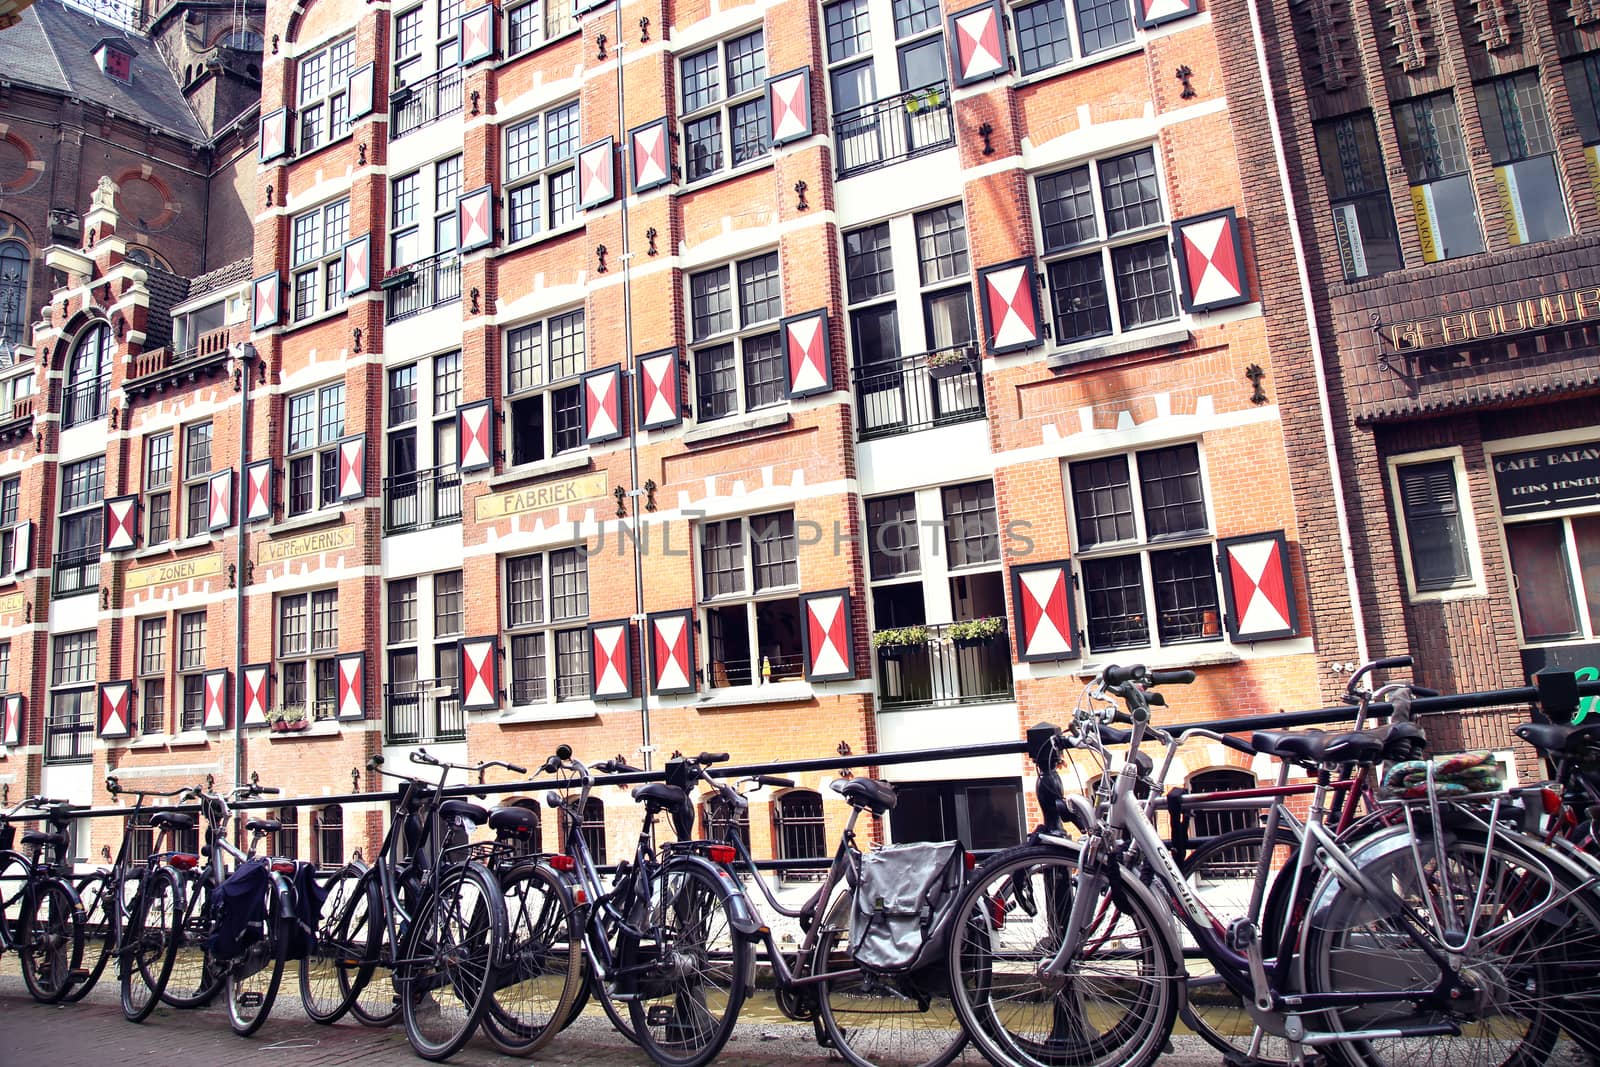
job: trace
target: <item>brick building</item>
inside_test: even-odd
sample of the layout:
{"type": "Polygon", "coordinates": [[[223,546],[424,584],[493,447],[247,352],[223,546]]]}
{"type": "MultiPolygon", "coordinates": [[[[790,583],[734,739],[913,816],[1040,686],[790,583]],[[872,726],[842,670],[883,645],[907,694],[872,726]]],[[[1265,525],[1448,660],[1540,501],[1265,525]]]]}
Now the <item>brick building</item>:
{"type": "MultiPolygon", "coordinates": [[[[444,756],[538,761],[563,741],[588,758],[726,749],[739,761],[1014,740],[1026,724],[1065,713],[1096,666],[1116,660],[1198,669],[1200,682],[1172,699],[1187,719],[1320,704],[1354,646],[1327,465],[1293,300],[1269,320],[1259,264],[1282,265],[1287,211],[1267,158],[1248,172],[1266,95],[1209,8],[1179,0],[1073,0],[939,5],[911,0],[780,0],[732,5],[611,3],[570,15],[540,3],[269,4],[248,269],[191,282],[224,307],[203,371],[142,375],[142,348],[107,340],[124,404],[101,490],[84,488],[19,444],[0,463],[44,480],[24,493],[40,543],[81,507],[104,508],[98,581],[80,598],[34,556],[19,599],[51,608],[48,626],[12,615],[10,675],[25,774],[100,802],[103,772],[166,786],[249,773],[298,796],[378,786],[362,765],[379,750],[397,770],[418,744],[444,756]],[[49,756],[68,717],[97,731],[86,765],[49,756]],[[100,651],[87,672],[64,624],[67,611],[100,651]],[[45,641],[65,672],[40,670],[45,641]]],[[[994,758],[896,768],[895,838],[961,836],[977,848],[1016,841],[1025,820],[1024,762],[994,758]]],[[[759,794],[750,822],[757,853],[814,854],[840,807],[822,775],[806,775],[794,790],[759,794]]],[[[277,847],[326,862],[373,843],[382,811],[305,807],[277,847]]],[[[621,844],[635,824],[627,796],[607,790],[588,815],[595,840],[621,844]]],[[[51,314],[48,349],[76,348],[98,320],[92,308],[51,314]]],[[[1225,751],[1194,747],[1183,775],[1249,774],[1225,751]]],[[[100,235],[125,233],[126,215],[99,199],[84,221],[100,235]]],[[[116,272],[91,248],[84,277],[116,272]]]]}

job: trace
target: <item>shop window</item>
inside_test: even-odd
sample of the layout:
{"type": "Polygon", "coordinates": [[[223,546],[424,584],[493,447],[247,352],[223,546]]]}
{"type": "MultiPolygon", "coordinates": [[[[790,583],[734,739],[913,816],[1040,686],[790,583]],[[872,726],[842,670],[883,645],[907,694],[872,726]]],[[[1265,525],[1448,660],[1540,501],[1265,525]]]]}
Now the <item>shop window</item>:
{"type": "Polygon", "coordinates": [[[1600,513],[1537,521],[1508,523],[1505,529],[1523,641],[1533,643],[1600,637],[1600,513]]]}
{"type": "Polygon", "coordinates": [[[889,816],[893,840],[897,843],[958,840],[969,850],[997,850],[1020,844],[1023,832],[1021,784],[1014,780],[969,780],[963,781],[896,783],[897,804],[889,816]]]}
{"type": "Polygon", "coordinates": [[[1402,157],[1407,173],[1425,263],[1482,252],[1484,248],[1467,153],[1454,100],[1449,91],[1399,102],[1394,108],[1394,118],[1402,157]]]}
{"type": "Polygon", "coordinates": [[[1316,134],[1322,173],[1326,179],[1344,277],[1349,281],[1382,274],[1403,267],[1380,145],[1371,112],[1361,112],[1317,124],[1316,134]]]}
{"type": "Polygon", "coordinates": [[[1508,239],[1513,245],[1545,241],[1569,235],[1571,231],[1557,165],[1555,140],[1546,111],[1538,72],[1530,71],[1477,84],[1478,105],[1495,172],[1508,239]]]}

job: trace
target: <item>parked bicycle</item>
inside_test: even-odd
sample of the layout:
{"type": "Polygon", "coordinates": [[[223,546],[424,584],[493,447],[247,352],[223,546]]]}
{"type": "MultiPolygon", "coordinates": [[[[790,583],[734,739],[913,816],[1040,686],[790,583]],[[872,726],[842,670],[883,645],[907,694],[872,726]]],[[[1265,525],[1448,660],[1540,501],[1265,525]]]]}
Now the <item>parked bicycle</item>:
{"type": "Polygon", "coordinates": [[[69,847],[70,803],[37,795],[27,798],[0,817],[0,893],[3,897],[5,923],[0,923],[0,952],[10,949],[17,954],[24,983],[31,997],[42,1003],[56,1003],[66,997],[74,981],[86,976],[79,970],[84,951],[84,915],[82,903],[70,880],[72,865],[69,847]],[[31,821],[42,817],[49,829],[24,831],[19,841],[28,854],[12,851],[15,820],[31,821]]]}

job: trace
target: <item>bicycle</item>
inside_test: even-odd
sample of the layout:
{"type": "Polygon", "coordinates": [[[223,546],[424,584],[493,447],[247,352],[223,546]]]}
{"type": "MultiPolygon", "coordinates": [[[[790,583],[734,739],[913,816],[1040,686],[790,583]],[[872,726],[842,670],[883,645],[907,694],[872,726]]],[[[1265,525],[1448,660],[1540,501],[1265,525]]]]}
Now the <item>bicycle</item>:
{"type": "Polygon", "coordinates": [[[21,871],[21,883],[15,893],[5,895],[6,922],[0,925],[0,951],[11,949],[17,953],[24,983],[30,995],[40,1003],[57,1003],[66,997],[74,981],[84,976],[80,969],[84,948],[84,912],[80,898],[69,880],[71,862],[68,850],[69,802],[33,795],[0,817],[5,840],[0,840],[0,871],[9,879],[21,871]],[[32,819],[43,815],[49,830],[23,831],[20,844],[32,851],[28,857],[10,850],[13,820],[20,817],[32,819]]]}

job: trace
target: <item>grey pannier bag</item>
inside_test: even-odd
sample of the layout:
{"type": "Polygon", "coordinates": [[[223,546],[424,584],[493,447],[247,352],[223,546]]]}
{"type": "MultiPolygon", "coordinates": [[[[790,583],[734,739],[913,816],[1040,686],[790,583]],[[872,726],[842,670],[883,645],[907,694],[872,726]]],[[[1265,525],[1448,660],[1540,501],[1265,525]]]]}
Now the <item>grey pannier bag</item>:
{"type": "Polygon", "coordinates": [[[964,876],[964,850],[959,842],[913,843],[887,846],[864,856],[851,915],[850,941],[852,958],[864,969],[875,972],[907,972],[941,960],[947,929],[964,876]]]}

